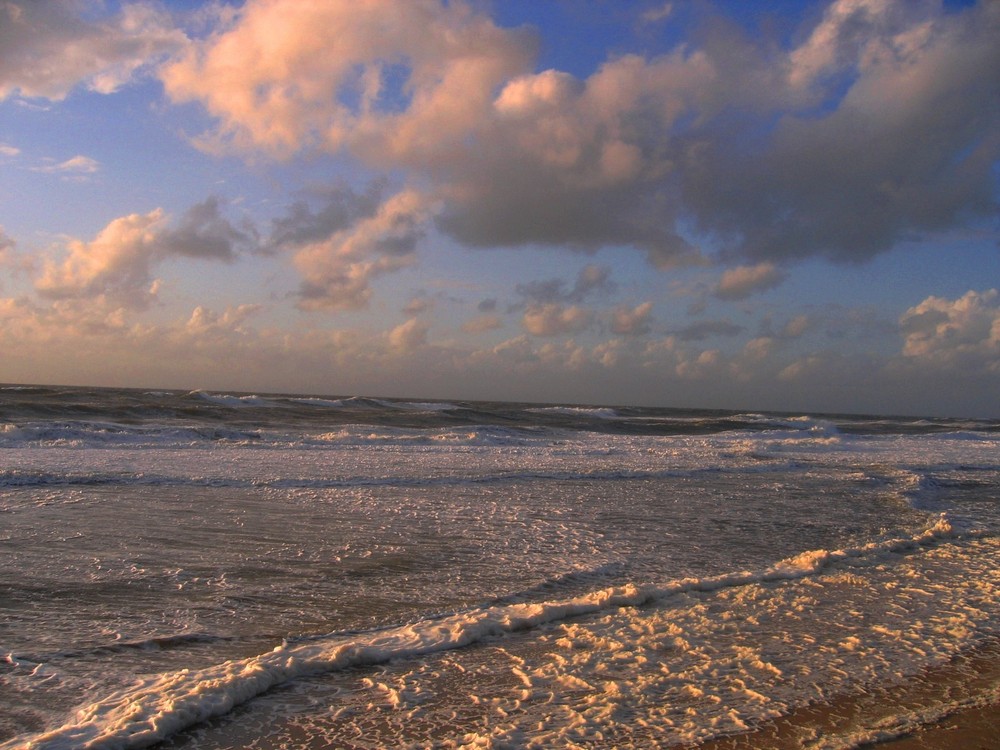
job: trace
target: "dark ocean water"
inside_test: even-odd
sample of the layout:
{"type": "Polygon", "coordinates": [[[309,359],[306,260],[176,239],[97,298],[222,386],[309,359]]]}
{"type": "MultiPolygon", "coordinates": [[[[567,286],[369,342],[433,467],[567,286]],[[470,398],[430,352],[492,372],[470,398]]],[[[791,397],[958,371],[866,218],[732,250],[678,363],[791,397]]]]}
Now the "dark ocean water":
{"type": "MultiPolygon", "coordinates": [[[[169,747],[666,747],[727,736],[803,705],[909,681],[1000,635],[1000,422],[881,416],[776,414],[645,408],[16,386],[0,387],[0,679],[0,748],[130,748],[165,741],[169,747]]],[[[900,710],[794,746],[845,748],[910,728],[956,704],[956,696],[939,695],[924,713],[900,710]]],[[[986,680],[967,701],[996,700],[999,687],[986,680]]]]}

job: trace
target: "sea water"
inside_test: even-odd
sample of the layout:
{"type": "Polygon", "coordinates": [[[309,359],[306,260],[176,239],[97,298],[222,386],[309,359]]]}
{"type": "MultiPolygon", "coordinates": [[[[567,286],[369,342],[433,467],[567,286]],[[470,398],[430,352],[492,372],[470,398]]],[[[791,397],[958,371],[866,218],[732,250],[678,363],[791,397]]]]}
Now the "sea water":
{"type": "MultiPolygon", "coordinates": [[[[732,735],[800,708],[906,683],[994,641],[1000,633],[1000,422],[835,415],[780,415],[712,411],[10,386],[0,392],[0,748],[268,748],[295,747],[671,747],[732,735]]],[[[919,710],[889,710],[823,735],[795,739],[795,746],[845,748],[906,731],[965,702],[996,701],[1000,684],[982,678],[970,694],[940,694],[919,710]]]]}

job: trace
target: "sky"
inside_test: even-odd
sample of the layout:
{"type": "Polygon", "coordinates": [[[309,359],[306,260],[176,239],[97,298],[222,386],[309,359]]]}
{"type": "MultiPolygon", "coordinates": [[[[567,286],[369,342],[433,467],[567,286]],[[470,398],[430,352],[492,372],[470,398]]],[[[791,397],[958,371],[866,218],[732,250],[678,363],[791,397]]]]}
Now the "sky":
{"type": "Polygon", "coordinates": [[[823,412],[1000,418],[1000,3],[927,0],[744,1],[740,0],[262,0],[228,1],[0,0],[0,382],[823,412]]]}

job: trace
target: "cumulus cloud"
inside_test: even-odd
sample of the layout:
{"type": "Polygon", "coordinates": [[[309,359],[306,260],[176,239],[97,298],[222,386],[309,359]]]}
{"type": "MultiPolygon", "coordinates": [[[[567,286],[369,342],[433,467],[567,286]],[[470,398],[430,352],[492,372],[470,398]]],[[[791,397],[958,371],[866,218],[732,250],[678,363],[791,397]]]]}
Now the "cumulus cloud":
{"type": "Polygon", "coordinates": [[[900,319],[900,326],[905,338],[902,355],[917,361],[925,361],[940,366],[990,371],[1000,373],[1000,294],[995,288],[982,292],[970,291],[958,299],[953,300],[932,296],[906,311],[900,319]]]}
{"type": "Polygon", "coordinates": [[[434,208],[419,191],[405,190],[394,195],[378,206],[374,214],[357,219],[349,227],[333,232],[324,239],[304,244],[295,254],[294,263],[304,278],[299,291],[300,307],[307,310],[338,309],[356,309],[366,306],[371,295],[370,283],[378,276],[409,266],[414,262],[417,243],[424,236],[427,219],[434,208]]]}
{"type": "Polygon", "coordinates": [[[412,318],[390,330],[388,340],[391,349],[401,352],[408,352],[425,345],[427,341],[428,324],[416,318],[412,318]]]}
{"type": "Polygon", "coordinates": [[[302,2],[251,0],[236,12],[233,22],[186,52],[161,72],[168,94],[177,101],[201,101],[221,125],[213,137],[216,146],[263,148],[274,154],[292,154],[307,145],[335,150],[345,146],[378,162],[416,161],[427,165],[462,149],[463,139],[482,117],[494,91],[503,81],[529,69],[536,44],[533,33],[502,29],[464,3],[441,3],[430,0],[404,0],[362,5],[344,0],[309,0],[302,2]]]}
{"type": "Polygon", "coordinates": [[[151,3],[127,3],[116,16],[86,21],[87,10],[103,10],[100,3],[77,0],[8,0],[0,6],[0,100],[15,95],[60,100],[80,84],[100,93],[111,93],[156,62],[179,50],[187,41],[186,35],[174,27],[170,17],[151,3]]]}
{"type": "Polygon", "coordinates": [[[536,336],[555,336],[580,331],[589,325],[592,319],[592,312],[577,305],[567,306],[551,303],[549,304],[536,304],[530,305],[524,314],[522,321],[525,330],[529,333],[536,336]]]}
{"type": "Polygon", "coordinates": [[[653,306],[653,302],[647,301],[633,308],[622,306],[617,307],[612,314],[611,329],[613,333],[621,335],[641,335],[650,332],[650,318],[653,306]]]}
{"type": "Polygon", "coordinates": [[[683,360],[676,365],[675,370],[677,376],[683,379],[694,380],[702,379],[718,374],[723,365],[723,359],[719,350],[712,349],[703,351],[694,358],[683,360]]]}
{"type": "MultiPolygon", "coordinates": [[[[172,100],[201,102],[217,124],[202,140],[213,147],[285,157],[318,150],[349,153],[373,168],[398,170],[441,204],[441,211],[423,216],[463,243],[475,246],[557,245],[588,252],[607,246],[632,246],[661,268],[697,260],[707,252],[761,264],[814,256],[863,260],[914,234],[938,231],[968,219],[995,215],[992,166],[1000,155],[1000,113],[993,104],[1000,95],[1000,6],[990,1],[956,11],[932,2],[838,0],[791,38],[801,41],[784,50],[748,38],[732,25],[707,25],[697,43],[688,42],[658,57],[618,54],[584,79],[559,70],[534,70],[537,40],[524,29],[499,28],[472,3],[402,0],[360,6],[346,0],[295,2],[249,0],[216,32],[190,45],[161,75],[172,100]]],[[[728,285],[722,294],[743,293],[728,285]]]]}
{"type": "Polygon", "coordinates": [[[228,308],[221,314],[203,306],[197,306],[183,328],[189,333],[206,334],[210,333],[215,334],[241,330],[246,321],[262,309],[260,305],[254,304],[245,304],[228,308]]]}
{"type": "Polygon", "coordinates": [[[909,236],[940,230],[971,218],[995,215],[990,174],[1000,153],[1000,112],[990,105],[1000,94],[1000,5],[986,1],[960,12],[945,12],[940,4],[892,2],[877,0],[836,0],[803,44],[791,51],[785,61],[787,92],[776,127],[764,139],[711,139],[698,143],[697,169],[685,172],[686,203],[701,226],[730,239],[730,251],[744,257],[775,260],[819,256],[851,261],[867,259],[909,236]]]}
{"type": "Polygon", "coordinates": [[[342,184],[315,190],[290,206],[285,215],[272,220],[271,234],[262,244],[266,253],[289,252],[293,254],[293,261],[303,278],[298,293],[300,308],[307,310],[359,309],[367,305],[371,295],[371,282],[378,276],[405,268],[413,263],[418,242],[424,236],[428,220],[434,209],[433,202],[416,190],[405,190],[385,198],[385,182],[375,182],[362,193],[342,184]]]}
{"type": "Polygon", "coordinates": [[[48,258],[34,285],[39,293],[52,299],[90,298],[105,295],[128,307],[139,308],[146,306],[155,298],[157,285],[152,274],[154,266],[168,258],[180,256],[228,261],[233,259],[240,248],[254,245],[255,237],[237,229],[222,216],[218,199],[210,198],[190,209],[174,224],[161,208],[145,214],[133,214],[113,220],[90,242],[74,239],[67,241],[62,259],[48,258]]]}
{"type": "Polygon", "coordinates": [[[773,264],[768,262],[750,266],[742,266],[727,270],[724,274],[714,290],[714,295],[720,299],[729,300],[738,300],[745,299],[754,294],[776,287],[785,280],[788,275],[773,264]]]}

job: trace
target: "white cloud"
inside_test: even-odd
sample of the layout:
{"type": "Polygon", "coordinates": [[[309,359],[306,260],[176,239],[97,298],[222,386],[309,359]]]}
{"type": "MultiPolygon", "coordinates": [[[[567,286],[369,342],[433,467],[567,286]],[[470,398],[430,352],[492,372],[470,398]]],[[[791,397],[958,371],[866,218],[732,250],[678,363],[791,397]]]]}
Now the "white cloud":
{"type": "Polygon", "coordinates": [[[62,162],[56,163],[51,163],[38,167],[33,167],[32,170],[37,172],[67,174],[84,175],[96,173],[100,168],[100,163],[89,157],[81,155],[77,155],[62,162]]]}
{"type": "Polygon", "coordinates": [[[923,361],[939,367],[972,370],[983,370],[1000,373],[1000,293],[994,288],[983,292],[970,291],[958,299],[953,300],[932,296],[906,311],[900,319],[900,325],[905,337],[903,355],[916,361],[923,361]]]}
{"type": "Polygon", "coordinates": [[[15,147],[5,143],[0,142],[0,156],[11,157],[17,156],[21,153],[19,149],[15,147]]]}

